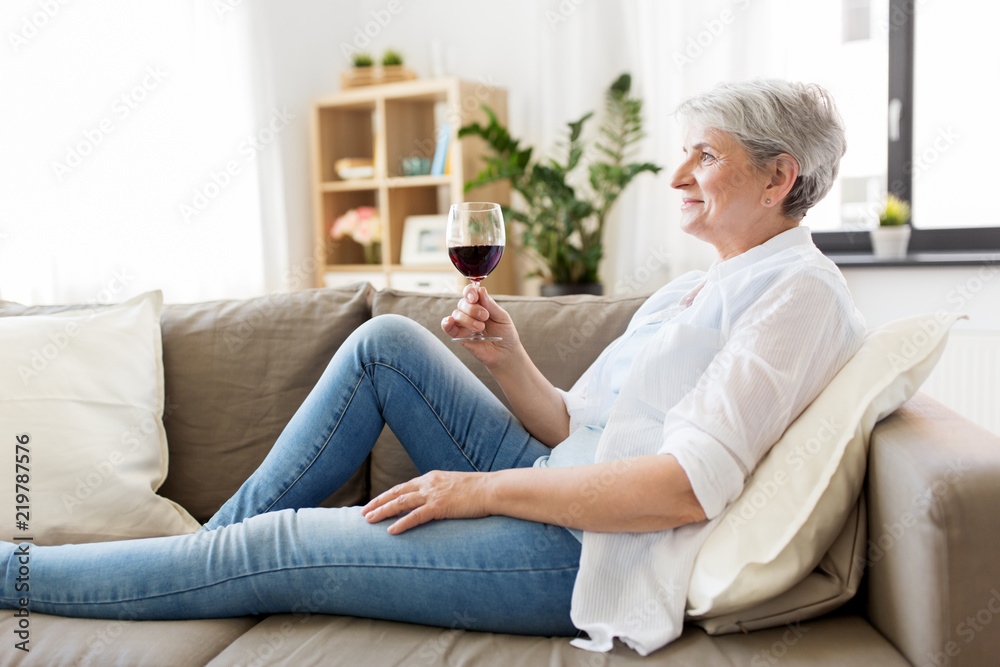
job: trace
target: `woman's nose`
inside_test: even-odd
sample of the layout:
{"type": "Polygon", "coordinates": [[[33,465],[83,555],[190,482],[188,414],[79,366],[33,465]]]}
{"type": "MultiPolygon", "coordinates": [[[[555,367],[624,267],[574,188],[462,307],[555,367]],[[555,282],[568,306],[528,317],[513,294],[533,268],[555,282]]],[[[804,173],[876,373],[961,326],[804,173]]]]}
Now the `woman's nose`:
{"type": "Polygon", "coordinates": [[[684,161],[681,165],[678,166],[671,179],[670,185],[672,188],[679,189],[691,185],[691,176],[688,161],[684,161]]]}

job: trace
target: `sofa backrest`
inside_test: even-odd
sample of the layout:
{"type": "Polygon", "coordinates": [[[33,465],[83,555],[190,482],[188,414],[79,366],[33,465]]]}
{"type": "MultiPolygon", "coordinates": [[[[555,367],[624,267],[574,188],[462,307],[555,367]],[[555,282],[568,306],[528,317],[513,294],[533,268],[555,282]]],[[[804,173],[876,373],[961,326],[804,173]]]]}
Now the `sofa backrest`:
{"type": "MultiPolygon", "coordinates": [[[[466,350],[448,340],[440,328],[440,320],[455,308],[457,294],[430,295],[386,290],[377,293],[367,282],[343,288],[304,290],[249,299],[165,305],[161,316],[166,400],[164,418],[170,457],[168,476],[158,493],[184,506],[198,521],[206,522],[260,464],[284,427],[319,378],[334,353],[352,331],[375,314],[396,313],[412,318],[439,336],[502,401],[506,399],[492,377],[466,350]]],[[[536,297],[498,296],[497,300],[511,313],[525,348],[544,374],[558,387],[568,388],[610,342],[620,335],[645,297],[568,297],[545,299],[536,297]]],[[[411,461],[387,428],[367,461],[345,486],[323,503],[327,506],[363,504],[368,498],[417,474],[411,461]]],[[[6,302],[0,303],[0,316],[36,315],[102,306],[96,305],[26,306],[6,302]]]]}
{"type": "MultiPolygon", "coordinates": [[[[164,423],[167,434],[170,460],[168,476],[159,493],[183,505],[198,521],[206,522],[258,467],[289,420],[319,378],[333,354],[352,331],[370,318],[373,289],[366,283],[343,289],[314,289],[275,294],[257,298],[164,306],[161,322],[166,396],[164,423]]],[[[357,504],[367,496],[367,470],[365,466],[325,504],[357,504]]]]}

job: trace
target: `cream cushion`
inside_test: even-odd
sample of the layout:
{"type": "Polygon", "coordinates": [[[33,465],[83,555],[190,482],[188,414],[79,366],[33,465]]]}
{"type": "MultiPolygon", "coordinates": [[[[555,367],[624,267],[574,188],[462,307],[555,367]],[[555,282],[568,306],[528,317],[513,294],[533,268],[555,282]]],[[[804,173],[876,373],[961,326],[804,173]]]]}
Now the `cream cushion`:
{"type": "Polygon", "coordinates": [[[57,314],[0,318],[0,436],[5,440],[0,463],[0,493],[3,515],[14,522],[16,493],[26,491],[25,529],[14,530],[15,538],[32,537],[35,544],[45,545],[116,540],[188,533],[200,526],[180,505],[156,495],[168,472],[167,442],[163,426],[164,388],[160,318],[162,295],[155,291],[110,308],[62,312],[57,314]],[[23,467],[17,468],[15,437],[24,443],[19,451],[23,467]]]}
{"type": "Polygon", "coordinates": [[[817,599],[786,594],[832,554],[839,553],[842,563],[827,563],[828,568],[846,573],[865,561],[865,539],[853,540],[854,548],[830,550],[849,519],[857,523],[857,503],[865,475],[869,437],[875,424],[898,408],[916,392],[943,353],[948,331],[960,315],[941,312],[898,320],[869,332],[863,345],[823,391],[790,426],[753,473],[740,497],[724,512],[696,559],[688,594],[688,616],[711,631],[722,629],[710,620],[729,616],[722,625],[738,624],[741,611],[747,614],[746,622],[755,621],[753,608],[781,595],[786,609],[764,606],[771,622],[805,617],[797,611],[812,608],[817,599]]]}

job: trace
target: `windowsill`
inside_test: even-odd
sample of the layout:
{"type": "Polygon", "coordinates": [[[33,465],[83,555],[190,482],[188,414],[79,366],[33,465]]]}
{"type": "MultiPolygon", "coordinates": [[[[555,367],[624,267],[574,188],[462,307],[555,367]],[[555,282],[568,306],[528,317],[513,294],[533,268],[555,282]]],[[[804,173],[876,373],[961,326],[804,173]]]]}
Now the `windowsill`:
{"type": "Polygon", "coordinates": [[[1000,264],[1000,252],[920,252],[909,254],[905,257],[898,259],[890,259],[877,257],[869,253],[824,253],[840,267],[861,267],[865,268],[898,267],[943,266],[961,266],[991,264],[1000,264]]]}

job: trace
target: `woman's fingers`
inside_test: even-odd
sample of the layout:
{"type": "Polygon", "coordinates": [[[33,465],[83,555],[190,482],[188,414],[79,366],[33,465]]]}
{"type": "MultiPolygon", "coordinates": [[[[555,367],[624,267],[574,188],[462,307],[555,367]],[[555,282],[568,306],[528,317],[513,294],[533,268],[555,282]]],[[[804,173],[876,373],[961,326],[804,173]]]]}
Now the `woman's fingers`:
{"type": "Polygon", "coordinates": [[[374,523],[406,513],[388,528],[388,533],[397,534],[433,519],[484,516],[481,510],[473,509],[481,504],[474,477],[479,473],[464,473],[434,471],[392,488],[372,500],[361,509],[368,523],[374,523]]]}

